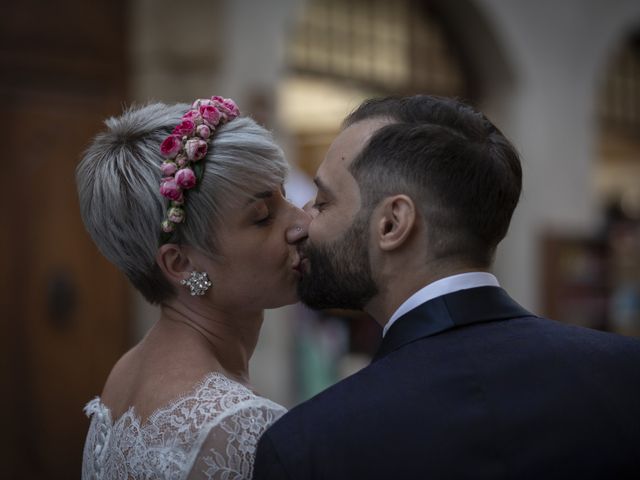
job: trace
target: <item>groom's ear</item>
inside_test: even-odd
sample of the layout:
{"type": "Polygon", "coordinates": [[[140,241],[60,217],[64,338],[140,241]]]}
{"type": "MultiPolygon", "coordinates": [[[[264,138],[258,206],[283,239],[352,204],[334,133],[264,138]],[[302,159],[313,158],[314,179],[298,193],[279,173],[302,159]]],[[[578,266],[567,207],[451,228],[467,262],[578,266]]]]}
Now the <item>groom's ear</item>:
{"type": "Polygon", "coordinates": [[[406,242],[413,230],[416,222],[416,210],[415,205],[412,199],[406,195],[394,195],[384,199],[379,208],[376,228],[377,240],[380,250],[389,251],[394,250],[401,246],[406,242]]]}
{"type": "Polygon", "coordinates": [[[188,274],[194,269],[192,263],[185,250],[180,246],[176,244],[165,244],[160,246],[156,254],[156,261],[159,267],[162,271],[169,282],[175,285],[179,285],[180,281],[188,277],[188,274]]]}

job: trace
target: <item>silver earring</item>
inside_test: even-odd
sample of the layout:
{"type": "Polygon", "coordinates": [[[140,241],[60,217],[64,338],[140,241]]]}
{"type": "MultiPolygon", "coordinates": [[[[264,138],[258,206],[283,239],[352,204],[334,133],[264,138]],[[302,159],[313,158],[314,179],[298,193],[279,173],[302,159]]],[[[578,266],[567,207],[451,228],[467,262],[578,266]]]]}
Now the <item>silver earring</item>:
{"type": "Polygon", "coordinates": [[[189,287],[192,296],[203,296],[212,285],[212,282],[210,281],[206,272],[200,272],[192,271],[188,279],[183,279],[180,283],[189,287]]]}

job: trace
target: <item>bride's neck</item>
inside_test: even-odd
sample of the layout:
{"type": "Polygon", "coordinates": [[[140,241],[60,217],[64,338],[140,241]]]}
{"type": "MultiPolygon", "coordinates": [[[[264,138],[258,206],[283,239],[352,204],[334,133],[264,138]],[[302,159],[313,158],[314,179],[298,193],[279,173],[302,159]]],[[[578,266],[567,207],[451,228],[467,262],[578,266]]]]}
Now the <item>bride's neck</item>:
{"type": "Polygon", "coordinates": [[[155,328],[165,331],[170,337],[176,340],[180,339],[185,342],[184,348],[202,348],[206,354],[211,355],[213,360],[221,366],[225,373],[244,383],[249,383],[249,362],[257,343],[263,319],[263,311],[246,313],[228,312],[213,308],[206,308],[206,310],[197,310],[184,303],[171,303],[162,306],[160,319],[155,328]]]}

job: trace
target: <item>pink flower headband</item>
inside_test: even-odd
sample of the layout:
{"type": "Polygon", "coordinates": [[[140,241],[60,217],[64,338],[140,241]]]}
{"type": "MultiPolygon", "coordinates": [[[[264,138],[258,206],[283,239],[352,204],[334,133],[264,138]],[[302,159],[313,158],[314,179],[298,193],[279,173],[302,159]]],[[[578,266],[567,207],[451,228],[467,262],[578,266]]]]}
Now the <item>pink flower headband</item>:
{"type": "Polygon", "coordinates": [[[201,180],[204,170],[204,165],[199,161],[206,156],[208,148],[208,141],[216,128],[236,118],[240,113],[234,101],[217,96],[213,96],[209,99],[199,99],[195,100],[189,111],[182,116],[181,122],[160,145],[160,152],[166,159],[161,166],[162,176],[160,184],[160,194],[169,199],[170,203],[166,213],[166,217],[162,223],[161,244],[168,242],[177,225],[185,220],[184,204],[185,200],[184,191],[194,188],[201,180]]]}

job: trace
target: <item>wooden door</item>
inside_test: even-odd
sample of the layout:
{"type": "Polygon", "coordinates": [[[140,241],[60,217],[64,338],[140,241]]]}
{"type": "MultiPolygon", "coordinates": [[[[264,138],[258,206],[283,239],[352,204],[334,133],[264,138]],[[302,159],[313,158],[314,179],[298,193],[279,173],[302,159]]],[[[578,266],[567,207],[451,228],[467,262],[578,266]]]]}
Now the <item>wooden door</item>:
{"type": "Polygon", "coordinates": [[[4,8],[0,23],[0,126],[2,161],[0,188],[4,213],[0,218],[0,334],[0,419],[0,469],[2,478],[36,478],[59,479],[79,478],[83,443],[88,423],[82,412],[83,405],[100,391],[110,367],[128,346],[130,326],[126,279],[99,254],[85,231],[80,218],[73,171],[83,151],[105,117],[118,112],[125,97],[125,2],[68,0],[52,2],[25,0],[4,8]]]}

